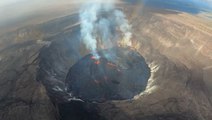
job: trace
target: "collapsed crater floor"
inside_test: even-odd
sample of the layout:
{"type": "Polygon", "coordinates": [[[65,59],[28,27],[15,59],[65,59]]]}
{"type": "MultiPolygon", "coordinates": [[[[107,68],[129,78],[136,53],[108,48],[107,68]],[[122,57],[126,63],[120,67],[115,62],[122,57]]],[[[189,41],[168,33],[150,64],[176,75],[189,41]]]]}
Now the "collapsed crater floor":
{"type": "Polygon", "coordinates": [[[85,101],[93,101],[100,102],[108,100],[117,100],[132,99],[136,95],[140,93],[145,90],[150,74],[150,70],[143,57],[138,53],[128,48],[115,47],[115,48],[104,50],[98,52],[100,58],[96,58],[91,53],[82,58],[75,64],[71,67],[68,74],[66,79],[66,83],[68,88],[68,92],[69,92],[75,97],[85,101]]]}

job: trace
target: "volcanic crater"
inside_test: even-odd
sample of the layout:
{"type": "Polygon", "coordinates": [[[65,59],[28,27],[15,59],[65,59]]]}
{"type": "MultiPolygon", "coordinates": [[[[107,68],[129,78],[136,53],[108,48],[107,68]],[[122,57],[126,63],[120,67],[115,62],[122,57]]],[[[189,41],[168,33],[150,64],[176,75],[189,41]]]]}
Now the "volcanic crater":
{"type": "Polygon", "coordinates": [[[39,56],[39,68],[37,76],[37,79],[41,80],[43,84],[47,90],[49,96],[53,102],[58,106],[58,110],[62,120],[70,119],[74,118],[78,119],[82,116],[87,119],[100,119],[98,109],[99,109],[98,104],[100,104],[114,101],[132,100],[134,96],[138,95],[143,92],[146,88],[150,74],[150,69],[144,58],[140,53],[133,49],[129,47],[120,47],[116,46],[111,48],[103,49],[99,49],[98,52],[99,58],[97,58],[91,53],[86,49],[84,45],[80,43],[79,37],[80,35],[78,30],[72,32],[72,34],[66,34],[60,35],[54,38],[50,46],[47,46],[42,49],[39,56]],[[67,39],[59,39],[64,36],[68,36],[72,38],[71,40],[67,39]]]}

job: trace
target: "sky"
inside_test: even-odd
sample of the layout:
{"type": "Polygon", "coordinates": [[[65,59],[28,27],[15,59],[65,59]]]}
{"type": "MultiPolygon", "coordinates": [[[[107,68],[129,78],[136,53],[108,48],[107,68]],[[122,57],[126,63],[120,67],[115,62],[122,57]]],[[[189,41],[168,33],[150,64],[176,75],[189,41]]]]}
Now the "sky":
{"type": "Polygon", "coordinates": [[[14,3],[19,1],[21,0],[1,0],[0,3],[1,7],[2,6],[14,3]]]}
{"type": "MultiPolygon", "coordinates": [[[[89,1],[99,1],[97,0],[0,0],[0,32],[1,34],[1,30],[8,28],[8,25],[12,26],[12,24],[23,24],[23,20],[31,20],[39,18],[38,15],[46,17],[45,16],[46,12],[48,14],[46,15],[55,14],[50,11],[50,13],[47,12],[48,9],[52,9],[58,6],[60,6],[64,5],[65,7],[69,7],[69,8],[62,8],[65,9],[70,9],[69,4],[86,2],[89,1]]],[[[150,1],[150,5],[152,1],[154,6],[155,4],[157,8],[158,7],[162,7],[163,8],[164,6],[169,9],[180,10],[178,9],[183,10],[192,11],[196,10],[191,5],[189,10],[188,9],[186,4],[190,3],[190,2],[194,3],[200,7],[205,8],[205,5],[210,6],[212,9],[212,0],[146,0],[146,1],[150,1]],[[180,1],[184,3],[182,3],[178,2],[180,1]],[[174,1],[176,2],[171,2],[174,1]],[[156,3],[158,2],[159,4],[156,3]],[[168,5],[163,5],[166,4],[168,5]]],[[[140,0],[121,0],[130,2],[135,1],[142,1],[140,0]]],[[[100,0],[103,1],[109,1],[107,0],[100,0]]],[[[117,1],[121,1],[119,0],[114,0],[117,1]]],[[[197,12],[198,14],[198,9],[197,12]]]]}
{"type": "Polygon", "coordinates": [[[27,0],[0,0],[0,6],[5,6],[13,4],[19,2],[23,2],[27,0]]]}

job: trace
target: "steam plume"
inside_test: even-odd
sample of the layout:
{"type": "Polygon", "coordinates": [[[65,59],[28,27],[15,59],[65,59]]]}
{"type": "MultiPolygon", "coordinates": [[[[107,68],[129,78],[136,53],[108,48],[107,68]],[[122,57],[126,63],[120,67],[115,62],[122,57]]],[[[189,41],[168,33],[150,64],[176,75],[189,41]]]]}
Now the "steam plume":
{"type": "Polygon", "coordinates": [[[110,1],[103,4],[103,0],[97,0],[93,2],[88,2],[84,5],[81,8],[80,13],[81,29],[81,33],[82,41],[86,46],[93,54],[96,58],[99,58],[97,51],[97,44],[99,40],[102,46],[112,47],[114,42],[116,42],[116,39],[119,39],[119,42],[126,45],[127,46],[131,46],[131,35],[132,35],[131,31],[131,27],[128,23],[128,21],[125,16],[123,12],[117,9],[115,9],[113,0],[110,0],[110,1]],[[121,32],[121,37],[117,38],[117,31],[121,32]],[[103,13],[107,14],[106,17],[102,15],[103,13]]]}
{"type": "Polygon", "coordinates": [[[96,52],[97,45],[97,41],[94,35],[93,36],[94,32],[94,28],[95,30],[94,26],[95,22],[97,19],[97,14],[101,7],[99,3],[95,3],[97,4],[88,4],[82,7],[81,11],[80,12],[81,29],[81,31],[82,39],[87,48],[90,49],[93,54],[97,57],[98,57],[97,53],[96,52]]]}
{"type": "Polygon", "coordinates": [[[121,32],[123,33],[123,37],[121,42],[126,45],[129,46],[133,45],[132,44],[130,40],[132,35],[131,31],[131,27],[128,23],[128,19],[127,21],[125,14],[121,11],[119,10],[115,10],[114,15],[115,13],[116,20],[115,20],[117,23],[121,32]]]}

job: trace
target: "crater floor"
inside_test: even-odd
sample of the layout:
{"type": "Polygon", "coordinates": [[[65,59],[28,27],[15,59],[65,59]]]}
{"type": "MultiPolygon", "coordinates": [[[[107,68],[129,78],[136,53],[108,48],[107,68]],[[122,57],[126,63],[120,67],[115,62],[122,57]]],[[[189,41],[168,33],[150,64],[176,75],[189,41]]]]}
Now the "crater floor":
{"type": "Polygon", "coordinates": [[[67,76],[66,81],[68,88],[68,92],[70,92],[74,97],[82,99],[84,101],[93,101],[100,102],[108,100],[118,100],[131,99],[145,90],[148,80],[150,76],[150,70],[143,57],[138,53],[128,48],[117,48],[119,47],[110,49],[103,50],[98,53],[100,58],[96,58],[91,54],[87,55],[79,60],[78,62],[71,67],[67,76]]]}

